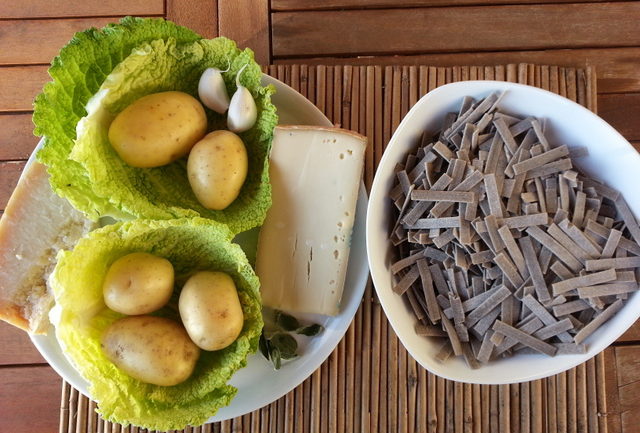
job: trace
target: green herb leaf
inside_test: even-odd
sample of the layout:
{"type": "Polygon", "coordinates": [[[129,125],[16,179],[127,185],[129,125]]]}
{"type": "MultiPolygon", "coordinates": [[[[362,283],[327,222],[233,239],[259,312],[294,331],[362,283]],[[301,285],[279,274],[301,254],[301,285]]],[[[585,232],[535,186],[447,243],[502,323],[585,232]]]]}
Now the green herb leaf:
{"type": "Polygon", "coordinates": [[[275,370],[279,370],[281,366],[281,354],[279,348],[274,345],[269,345],[270,351],[269,350],[271,360],[274,366],[275,370]]]}
{"type": "Polygon", "coordinates": [[[270,359],[269,347],[269,343],[267,339],[265,338],[264,333],[262,333],[259,340],[259,347],[260,351],[264,357],[268,360],[270,359]]]}
{"type": "Polygon", "coordinates": [[[317,324],[314,324],[307,326],[297,329],[296,332],[298,334],[308,336],[313,336],[317,335],[323,331],[324,329],[321,325],[317,324]]]}
{"type": "Polygon", "coordinates": [[[270,340],[270,345],[277,347],[279,349],[282,359],[291,359],[297,356],[296,352],[298,347],[297,342],[294,337],[288,334],[284,333],[276,333],[270,340]]]}
{"type": "Polygon", "coordinates": [[[294,331],[300,327],[299,321],[294,317],[288,314],[278,310],[275,314],[275,320],[277,325],[281,328],[286,331],[294,331]]]}

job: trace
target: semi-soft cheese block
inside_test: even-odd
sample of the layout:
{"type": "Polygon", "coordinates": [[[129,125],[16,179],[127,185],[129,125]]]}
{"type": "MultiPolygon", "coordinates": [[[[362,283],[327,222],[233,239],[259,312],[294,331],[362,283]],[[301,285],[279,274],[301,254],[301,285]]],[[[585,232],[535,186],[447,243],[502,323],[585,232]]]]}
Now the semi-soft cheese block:
{"type": "Polygon", "coordinates": [[[363,171],[366,137],[344,129],[304,126],[278,126],[275,130],[270,159],[270,177],[273,203],[260,232],[256,262],[256,271],[260,279],[262,299],[265,306],[291,312],[314,313],[333,315],[338,314],[346,274],[357,199],[363,171]]]}

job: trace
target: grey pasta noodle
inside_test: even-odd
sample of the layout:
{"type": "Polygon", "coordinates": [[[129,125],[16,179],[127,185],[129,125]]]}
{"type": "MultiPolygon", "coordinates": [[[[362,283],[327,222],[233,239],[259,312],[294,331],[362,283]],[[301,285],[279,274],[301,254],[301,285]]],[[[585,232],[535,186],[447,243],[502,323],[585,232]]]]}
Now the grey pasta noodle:
{"type": "Polygon", "coordinates": [[[395,205],[396,219],[389,236],[398,256],[390,267],[395,279],[394,292],[405,298],[415,317],[415,332],[421,336],[440,339],[442,345],[435,358],[443,362],[453,355],[462,356],[471,368],[514,353],[577,354],[586,352],[585,340],[600,326],[616,314],[631,293],[637,291],[640,268],[640,226],[625,201],[617,191],[585,175],[573,164],[573,160],[587,155],[586,149],[551,142],[544,136],[544,122],[532,117],[517,117],[499,109],[501,94],[494,93],[478,101],[466,96],[458,112],[446,114],[440,132],[425,131],[416,147],[395,169],[395,181],[389,196],[395,205]]]}

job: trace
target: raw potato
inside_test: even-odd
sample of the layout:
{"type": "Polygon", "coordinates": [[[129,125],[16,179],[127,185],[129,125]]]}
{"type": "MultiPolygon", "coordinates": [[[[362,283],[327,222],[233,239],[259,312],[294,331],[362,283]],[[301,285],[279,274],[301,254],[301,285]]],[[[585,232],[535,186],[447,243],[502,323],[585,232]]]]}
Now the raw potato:
{"type": "Polygon", "coordinates": [[[147,253],[138,252],[125,255],[114,262],[107,272],[103,286],[103,292],[105,303],[109,308],[122,314],[133,315],[146,314],[157,310],[166,304],[170,299],[174,286],[174,270],[172,264],[166,259],[147,253]]]}
{"type": "Polygon", "coordinates": [[[179,302],[180,315],[187,331],[194,343],[204,350],[219,350],[228,346],[236,340],[242,330],[244,318],[235,284],[229,275],[221,272],[202,271],[195,274],[188,279],[181,292],[179,302]]]}
{"type": "Polygon", "coordinates": [[[123,371],[134,378],[147,383],[163,386],[170,386],[178,384],[189,378],[193,371],[199,356],[200,350],[191,340],[185,330],[178,322],[165,318],[150,316],[134,316],[120,319],[109,326],[103,335],[101,344],[107,358],[123,371]]]}
{"type": "Polygon", "coordinates": [[[248,164],[247,152],[243,142],[237,135],[232,132],[224,130],[218,130],[207,135],[194,146],[190,153],[187,166],[189,182],[199,202],[208,209],[221,210],[230,205],[237,197],[247,176],[248,164]]]}
{"type": "Polygon", "coordinates": [[[183,92],[169,91],[145,96],[135,101],[116,116],[109,129],[108,136],[112,145],[121,158],[128,164],[135,167],[146,168],[162,166],[170,163],[183,156],[187,155],[195,143],[205,135],[207,126],[207,119],[204,109],[198,100],[183,92]]]}

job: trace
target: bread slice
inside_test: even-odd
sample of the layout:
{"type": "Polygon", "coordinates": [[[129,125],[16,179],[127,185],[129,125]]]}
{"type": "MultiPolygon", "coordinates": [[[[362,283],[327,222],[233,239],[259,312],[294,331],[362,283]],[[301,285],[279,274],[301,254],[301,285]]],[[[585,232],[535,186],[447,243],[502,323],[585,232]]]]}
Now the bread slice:
{"type": "Polygon", "coordinates": [[[61,249],[71,249],[79,238],[95,227],[95,223],[85,218],[83,214],[75,210],[66,200],[55,195],[51,190],[45,166],[39,163],[32,163],[25,169],[15,190],[12,195],[0,220],[0,319],[12,324],[31,333],[40,334],[46,333],[49,326],[48,313],[54,303],[52,293],[47,283],[47,278],[55,265],[57,252],[61,249]]]}

